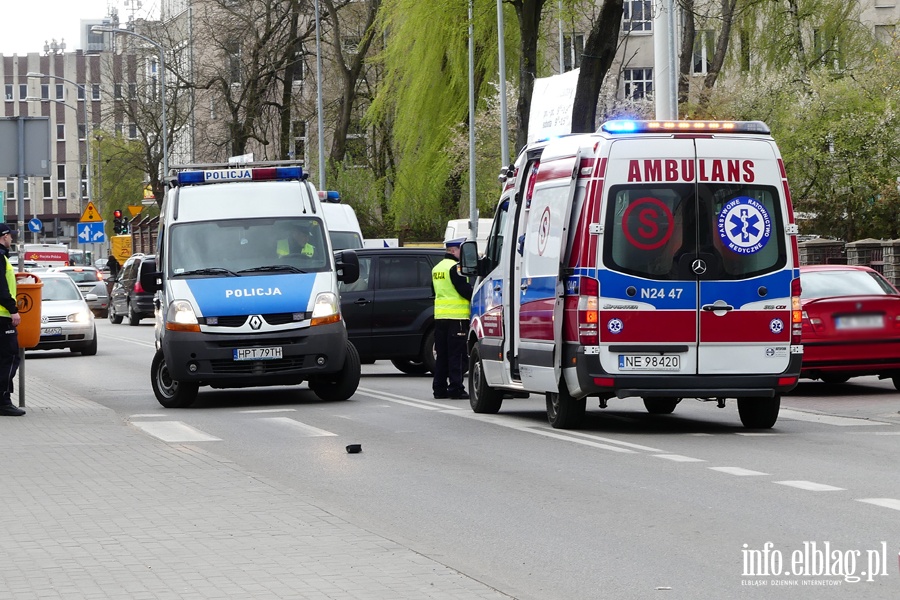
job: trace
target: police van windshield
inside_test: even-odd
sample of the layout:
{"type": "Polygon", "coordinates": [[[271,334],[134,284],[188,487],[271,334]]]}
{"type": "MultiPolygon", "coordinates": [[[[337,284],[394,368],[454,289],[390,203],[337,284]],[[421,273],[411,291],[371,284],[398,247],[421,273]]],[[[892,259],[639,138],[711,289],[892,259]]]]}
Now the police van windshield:
{"type": "Polygon", "coordinates": [[[250,275],[262,272],[309,272],[324,271],[330,269],[328,247],[324,240],[322,222],[314,218],[247,218],[229,220],[180,223],[169,227],[171,250],[169,257],[170,274],[177,276],[205,276],[226,274],[235,275],[250,275]]]}
{"type": "Polygon", "coordinates": [[[786,263],[786,246],[781,208],[776,190],[768,186],[751,187],[729,184],[693,184],[659,185],[638,185],[614,186],[611,190],[604,231],[604,265],[617,271],[658,280],[675,280],[696,279],[692,266],[695,259],[703,259],[707,271],[699,278],[729,280],[746,279],[783,268],[786,263]]]}

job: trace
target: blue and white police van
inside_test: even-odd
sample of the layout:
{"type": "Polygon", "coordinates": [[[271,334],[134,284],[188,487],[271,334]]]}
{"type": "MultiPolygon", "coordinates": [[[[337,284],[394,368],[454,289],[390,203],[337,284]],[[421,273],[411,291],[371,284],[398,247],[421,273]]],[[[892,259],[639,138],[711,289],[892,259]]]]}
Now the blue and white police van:
{"type": "Polygon", "coordinates": [[[159,294],[156,328],[157,350],[151,366],[152,386],[158,402],[169,409],[192,405],[201,386],[217,388],[294,385],[304,382],[323,400],[344,400],[354,395],[360,379],[360,361],[354,346],[349,342],[340,309],[338,280],[351,283],[359,277],[358,261],[354,250],[333,253],[317,192],[300,165],[279,163],[251,163],[244,165],[199,165],[176,168],[159,217],[157,272],[142,276],[142,286],[159,294]]]}
{"type": "Polygon", "coordinates": [[[496,413],[505,397],[534,393],[545,394],[549,423],[558,428],[577,427],[584,415],[586,398],[596,398],[604,409],[610,399],[641,398],[648,413],[669,414],[684,397],[712,401],[724,408],[726,399],[735,398],[741,422],[748,428],[771,428],[777,420],[781,395],[797,384],[802,359],[799,263],[794,217],[783,161],[767,126],[761,122],[686,121],[610,121],[593,134],[570,135],[529,145],[502,175],[503,187],[483,259],[472,241],[462,245],[462,272],[477,277],[473,297],[469,352],[470,403],[475,412],[496,413]]]}

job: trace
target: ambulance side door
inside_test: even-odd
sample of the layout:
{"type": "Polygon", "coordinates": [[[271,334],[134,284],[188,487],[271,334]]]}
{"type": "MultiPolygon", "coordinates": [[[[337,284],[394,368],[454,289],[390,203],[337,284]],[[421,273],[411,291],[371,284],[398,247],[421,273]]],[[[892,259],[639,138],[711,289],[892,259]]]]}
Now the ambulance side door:
{"type": "Polygon", "coordinates": [[[534,391],[557,391],[559,387],[558,344],[558,328],[562,326],[562,303],[564,294],[561,270],[575,186],[572,174],[579,159],[577,155],[542,162],[539,166],[533,192],[526,196],[522,224],[522,250],[518,290],[512,290],[517,296],[517,315],[513,340],[523,387],[534,391]]]}

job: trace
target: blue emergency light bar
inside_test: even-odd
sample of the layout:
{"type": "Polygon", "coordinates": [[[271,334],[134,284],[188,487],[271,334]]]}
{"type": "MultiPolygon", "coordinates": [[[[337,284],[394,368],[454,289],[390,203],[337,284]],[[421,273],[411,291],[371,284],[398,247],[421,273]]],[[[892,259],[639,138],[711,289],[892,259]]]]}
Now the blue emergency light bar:
{"type": "Polygon", "coordinates": [[[296,166],[292,167],[260,167],[252,168],[242,167],[205,170],[189,170],[178,172],[177,179],[177,185],[192,185],[236,181],[262,181],[285,180],[303,180],[303,174],[302,167],[296,166]]]}
{"type": "Polygon", "coordinates": [[[678,133],[738,133],[771,134],[768,125],[761,121],[678,121],[613,120],[605,122],[601,125],[600,130],[612,134],[649,133],[667,133],[671,132],[678,133]]]}
{"type": "Polygon", "coordinates": [[[341,203],[340,195],[338,191],[318,191],[320,201],[334,203],[341,203]]]}

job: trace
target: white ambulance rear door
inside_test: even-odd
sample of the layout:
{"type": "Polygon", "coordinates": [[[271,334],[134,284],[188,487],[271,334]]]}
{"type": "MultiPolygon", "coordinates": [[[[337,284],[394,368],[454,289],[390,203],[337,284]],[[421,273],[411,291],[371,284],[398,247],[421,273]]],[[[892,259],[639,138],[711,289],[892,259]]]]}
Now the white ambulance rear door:
{"type": "Polygon", "coordinates": [[[695,139],[697,154],[699,259],[704,263],[705,272],[699,275],[699,339],[698,374],[776,374],[785,371],[790,359],[792,256],[786,231],[787,215],[777,151],[771,139],[766,137],[733,135],[728,137],[695,139]]]}

